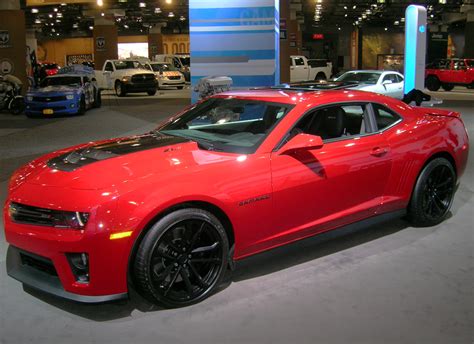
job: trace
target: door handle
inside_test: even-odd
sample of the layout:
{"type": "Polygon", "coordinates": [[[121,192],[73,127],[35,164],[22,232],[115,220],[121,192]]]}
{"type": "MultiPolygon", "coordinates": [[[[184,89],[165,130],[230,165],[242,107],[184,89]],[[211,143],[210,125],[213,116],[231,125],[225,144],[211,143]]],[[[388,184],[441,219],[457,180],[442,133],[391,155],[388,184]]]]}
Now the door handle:
{"type": "Polygon", "coordinates": [[[377,148],[373,148],[370,154],[373,156],[377,157],[381,157],[385,155],[389,152],[389,148],[387,147],[375,147],[377,148]]]}

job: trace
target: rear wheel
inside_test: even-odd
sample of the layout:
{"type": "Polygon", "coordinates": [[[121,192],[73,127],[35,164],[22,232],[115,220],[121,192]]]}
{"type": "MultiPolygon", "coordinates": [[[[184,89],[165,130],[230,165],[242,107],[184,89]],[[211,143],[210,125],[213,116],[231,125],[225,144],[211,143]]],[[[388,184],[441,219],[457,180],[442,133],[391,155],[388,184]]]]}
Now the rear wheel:
{"type": "Polygon", "coordinates": [[[442,88],[446,91],[451,91],[454,87],[454,85],[452,84],[442,84],[442,88]]]}
{"type": "Polygon", "coordinates": [[[431,75],[427,77],[425,81],[426,87],[431,91],[438,91],[440,88],[441,84],[439,80],[436,76],[431,75]]]}
{"type": "Polygon", "coordinates": [[[408,210],[409,219],[415,226],[430,226],[435,225],[443,221],[451,207],[454,196],[456,181],[456,175],[452,165],[446,158],[436,158],[428,163],[421,172],[416,183],[412,196],[408,210]]]}
{"type": "Polygon", "coordinates": [[[133,266],[133,275],[139,292],[150,301],[168,307],[180,307],[199,302],[209,296],[221,282],[226,270],[229,245],[226,233],[222,225],[216,217],[210,213],[200,209],[189,208],[175,211],[159,220],[146,234],[139,246],[133,266]]]}
{"type": "Polygon", "coordinates": [[[324,73],[321,72],[317,74],[315,78],[315,81],[325,81],[326,79],[326,77],[324,73]]]}

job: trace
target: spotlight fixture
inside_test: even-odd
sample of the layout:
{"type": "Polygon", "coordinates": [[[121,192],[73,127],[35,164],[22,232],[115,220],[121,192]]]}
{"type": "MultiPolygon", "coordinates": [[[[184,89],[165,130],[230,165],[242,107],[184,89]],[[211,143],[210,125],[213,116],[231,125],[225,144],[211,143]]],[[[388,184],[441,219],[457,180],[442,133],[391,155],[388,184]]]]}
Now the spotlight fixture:
{"type": "Polygon", "coordinates": [[[351,8],[354,9],[358,8],[357,7],[357,5],[355,5],[351,8]]]}
{"type": "Polygon", "coordinates": [[[31,11],[31,13],[35,14],[40,12],[39,11],[37,8],[32,8],[31,11]]]}
{"type": "Polygon", "coordinates": [[[144,2],[140,2],[139,5],[140,8],[145,8],[146,7],[146,3],[144,2]]]}
{"type": "Polygon", "coordinates": [[[187,19],[183,16],[180,16],[179,20],[180,18],[180,21],[184,21],[187,19]]]}
{"type": "Polygon", "coordinates": [[[124,27],[126,29],[130,28],[129,27],[129,26],[125,24],[124,27]]]}
{"type": "Polygon", "coordinates": [[[58,12],[58,8],[54,8],[54,10],[53,8],[54,12],[58,12]]]}
{"type": "Polygon", "coordinates": [[[162,12],[161,8],[157,7],[154,9],[154,13],[157,14],[163,13],[162,12]]]}
{"type": "Polygon", "coordinates": [[[77,29],[78,27],[78,23],[74,23],[72,26],[72,28],[77,29]]]}
{"type": "Polygon", "coordinates": [[[388,31],[388,28],[386,27],[383,29],[386,31],[388,31]]]}
{"type": "Polygon", "coordinates": [[[174,13],[172,12],[171,11],[168,15],[168,17],[172,18],[175,17],[174,13]]]}
{"type": "Polygon", "coordinates": [[[89,30],[93,30],[93,26],[89,26],[89,30]]]}
{"type": "Polygon", "coordinates": [[[40,19],[36,19],[35,22],[35,24],[41,24],[41,20],[40,19]]]}
{"type": "Polygon", "coordinates": [[[394,21],[394,25],[399,25],[399,21],[394,21]]]}
{"type": "Polygon", "coordinates": [[[53,15],[52,14],[48,14],[49,19],[50,18],[53,18],[53,15]]]}

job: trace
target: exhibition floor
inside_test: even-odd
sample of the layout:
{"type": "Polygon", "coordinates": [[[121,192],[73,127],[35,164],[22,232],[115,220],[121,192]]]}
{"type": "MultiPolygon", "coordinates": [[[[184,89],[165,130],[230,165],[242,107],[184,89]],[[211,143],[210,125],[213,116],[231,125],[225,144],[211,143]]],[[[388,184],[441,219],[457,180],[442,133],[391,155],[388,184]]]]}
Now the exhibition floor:
{"type": "MultiPolygon", "coordinates": [[[[413,228],[402,220],[363,229],[335,231],[259,255],[241,262],[221,291],[199,304],[186,308],[167,310],[153,308],[132,295],[132,301],[95,305],[79,304],[59,299],[30,289],[24,290],[19,282],[7,277],[5,268],[6,244],[2,225],[0,222],[0,343],[217,343],[472,343],[474,338],[474,231],[472,218],[474,209],[474,165],[471,159],[455,198],[451,216],[440,225],[428,228],[413,228]]],[[[145,132],[189,103],[189,90],[160,92],[156,97],[132,96],[118,99],[113,95],[105,95],[102,108],[89,111],[83,116],[69,118],[35,119],[0,113],[0,204],[4,203],[8,177],[19,166],[46,152],[87,141],[145,132]]],[[[473,145],[474,129],[474,91],[457,88],[451,93],[434,92],[435,96],[445,100],[441,107],[461,112],[473,145]]]]}

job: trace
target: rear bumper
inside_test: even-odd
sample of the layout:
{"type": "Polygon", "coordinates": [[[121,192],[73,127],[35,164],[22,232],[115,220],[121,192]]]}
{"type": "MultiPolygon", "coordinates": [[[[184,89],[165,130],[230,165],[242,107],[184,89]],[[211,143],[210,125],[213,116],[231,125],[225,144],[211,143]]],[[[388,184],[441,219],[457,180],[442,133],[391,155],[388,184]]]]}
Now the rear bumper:
{"type": "Polygon", "coordinates": [[[87,303],[98,303],[112,301],[127,298],[129,294],[125,293],[95,296],[82,295],[69,292],[64,289],[58,276],[36,269],[22,262],[21,254],[31,257],[39,261],[43,261],[47,263],[49,260],[43,257],[38,256],[32,253],[21,250],[13,246],[9,246],[7,253],[7,258],[6,262],[7,274],[11,277],[35,289],[63,298],[78,302],[87,303]]]}

